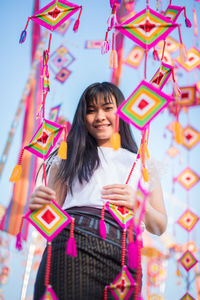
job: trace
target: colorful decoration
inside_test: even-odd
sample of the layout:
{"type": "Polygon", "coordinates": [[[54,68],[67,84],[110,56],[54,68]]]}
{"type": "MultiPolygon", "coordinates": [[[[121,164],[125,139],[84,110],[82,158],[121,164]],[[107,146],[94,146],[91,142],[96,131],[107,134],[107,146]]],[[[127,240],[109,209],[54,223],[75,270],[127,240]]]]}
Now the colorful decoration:
{"type": "Polygon", "coordinates": [[[172,98],[165,94],[161,91],[155,87],[143,80],[139,85],[133,92],[128,99],[123,102],[118,108],[117,112],[121,118],[125,120],[126,122],[131,123],[136,127],[141,130],[145,128],[162,109],[168,105],[172,98]]]}
{"type": "Polygon", "coordinates": [[[187,168],[181,172],[179,176],[175,179],[187,190],[190,190],[199,180],[199,176],[193,171],[188,167],[189,168],[187,168]]]}
{"type": "Polygon", "coordinates": [[[160,67],[156,72],[154,76],[152,78],[150,82],[152,85],[160,89],[164,86],[167,81],[172,73],[173,69],[173,67],[162,62],[160,67]]]}
{"type": "Polygon", "coordinates": [[[164,16],[149,8],[147,8],[138,13],[134,16],[121,24],[115,26],[116,29],[129,38],[146,50],[148,50],[155,46],[159,41],[165,39],[177,26],[176,24],[164,16]]]}
{"type": "Polygon", "coordinates": [[[193,70],[200,65],[200,51],[196,47],[192,47],[192,48],[188,50],[186,54],[187,58],[187,59],[185,62],[180,56],[176,59],[179,65],[183,68],[188,72],[192,71],[193,70]]]}
{"type": "Polygon", "coordinates": [[[184,268],[187,272],[192,268],[193,268],[198,261],[194,256],[188,249],[181,257],[178,261],[180,262],[180,263],[184,268]]]}
{"type": "Polygon", "coordinates": [[[195,104],[195,97],[196,91],[195,86],[190,86],[186,87],[180,87],[180,92],[181,94],[178,100],[178,104],[182,106],[191,106],[195,104]]]}
{"type": "Polygon", "coordinates": [[[147,267],[147,272],[148,276],[157,276],[159,273],[162,266],[161,267],[161,262],[157,259],[151,259],[148,264],[147,267]]]}
{"type": "Polygon", "coordinates": [[[190,126],[186,126],[188,127],[184,128],[183,133],[183,141],[182,145],[186,147],[189,150],[195,146],[200,140],[200,133],[192,127],[190,126]]]}
{"type": "Polygon", "coordinates": [[[64,67],[68,68],[67,67],[76,59],[74,57],[65,46],[60,46],[56,51],[51,54],[49,61],[49,66],[54,73],[56,74],[64,67]]]}
{"type": "Polygon", "coordinates": [[[132,293],[134,288],[135,282],[128,270],[126,266],[125,265],[122,269],[122,270],[120,273],[112,283],[108,286],[106,286],[106,289],[111,291],[112,295],[113,295],[114,299],[121,299],[128,300],[130,297],[132,293]]]}
{"type": "Polygon", "coordinates": [[[69,27],[73,20],[70,18],[68,19],[58,27],[58,28],[54,31],[62,35],[63,36],[64,36],[69,27]]]}
{"type": "Polygon", "coordinates": [[[166,10],[164,14],[164,16],[175,22],[180,14],[184,8],[184,7],[179,6],[169,5],[166,10]]]}
{"type": "Polygon", "coordinates": [[[138,46],[134,46],[134,47],[128,55],[125,61],[125,64],[130,66],[134,68],[138,68],[138,67],[140,64],[144,56],[144,50],[138,46]]]}
{"type": "Polygon", "coordinates": [[[85,48],[88,49],[101,49],[101,48],[103,44],[103,40],[87,40],[85,43],[85,48]]]}
{"type": "Polygon", "coordinates": [[[192,230],[199,220],[199,217],[190,210],[188,208],[180,217],[177,222],[180,226],[189,232],[192,230]]]}
{"type": "Polygon", "coordinates": [[[51,151],[54,147],[64,127],[56,123],[44,119],[43,121],[34,135],[30,141],[29,144],[23,148],[31,152],[35,155],[46,160],[51,151]]]}
{"type": "Polygon", "coordinates": [[[71,73],[72,72],[67,69],[68,68],[63,67],[58,73],[55,78],[60,82],[63,83],[66,81],[71,73]]]}
{"type": "Polygon", "coordinates": [[[43,8],[38,11],[32,16],[31,15],[30,19],[51,31],[55,30],[57,28],[69,18],[77,11],[83,7],[69,2],[65,0],[54,0],[51,2],[43,8]]]}
{"type": "Polygon", "coordinates": [[[152,294],[148,296],[148,300],[163,300],[165,299],[161,296],[157,294],[152,294]]]}
{"type": "MultiPolygon", "coordinates": [[[[168,36],[167,37],[165,41],[165,51],[170,52],[170,53],[173,52],[177,51],[179,48],[179,42],[173,38],[168,36]]],[[[163,49],[164,45],[164,41],[160,41],[157,45],[158,48],[163,49]]]]}
{"type": "Polygon", "coordinates": [[[45,295],[40,299],[43,300],[58,300],[58,299],[55,293],[51,287],[52,286],[48,286],[46,289],[45,295]]]}
{"type": "Polygon", "coordinates": [[[117,206],[109,203],[107,201],[105,206],[110,213],[113,217],[119,224],[123,229],[127,229],[129,227],[131,220],[132,222],[133,216],[133,211],[127,208],[121,206],[117,206]]]}
{"type": "Polygon", "coordinates": [[[56,106],[51,108],[49,114],[49,120],[52,122],[57,122],[58,120],[60,110],[61,106],[61,104],[60,104],[56,106]]]}
{"type": "Polygon", "coordinates": [[[59,207],[57,203],[52,200],[51,204],[44,205],[41,209],[33,211],[34,212],[28,212],[25,216],[25,217],[49,242],[66,226],[72,221],[72,218],[64,211],[59,207]]]}
{"type": "Polygon", "coordinates": [[[187,293],[179,300],[195,300],[195,298],[194,298],[188,293],[187,293]]]}

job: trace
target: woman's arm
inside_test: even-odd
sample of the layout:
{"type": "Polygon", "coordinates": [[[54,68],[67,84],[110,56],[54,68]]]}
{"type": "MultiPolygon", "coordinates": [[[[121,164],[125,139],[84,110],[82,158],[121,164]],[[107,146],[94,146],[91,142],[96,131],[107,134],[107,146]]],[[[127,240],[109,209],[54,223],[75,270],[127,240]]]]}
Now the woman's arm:
{"type": "Polygon", "coordinates": [[[37,186],[34,190],[30,197],[30,201],[29,208],[30,210],[34,210],[42,208],[43,205],[52,203],[51,202],[51,200],[53,200],[59,204],[62,208],[66,195],[66,189],[62,188],[62,186],[60,182],[55,182],[55,178],[57,170],[57,167],[58,166],[54,165],[50,168],[48,176],[47,186],[41,185],[37,186]]]}

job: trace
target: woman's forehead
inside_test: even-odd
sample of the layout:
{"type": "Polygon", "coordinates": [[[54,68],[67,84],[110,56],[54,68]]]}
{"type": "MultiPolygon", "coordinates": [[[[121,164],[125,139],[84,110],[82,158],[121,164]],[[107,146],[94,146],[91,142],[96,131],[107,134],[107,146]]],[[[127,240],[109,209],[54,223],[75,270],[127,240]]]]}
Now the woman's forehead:
{"type": "Polygon", "coordinates": [[[108,93],[106,95],[102,93],[100,93],[90,98],[88,102],[88,105],[100,105],[109,104],[113,103],[111,104],[116,104],[116,100],[114,96],[112,94],[108,93]]]}

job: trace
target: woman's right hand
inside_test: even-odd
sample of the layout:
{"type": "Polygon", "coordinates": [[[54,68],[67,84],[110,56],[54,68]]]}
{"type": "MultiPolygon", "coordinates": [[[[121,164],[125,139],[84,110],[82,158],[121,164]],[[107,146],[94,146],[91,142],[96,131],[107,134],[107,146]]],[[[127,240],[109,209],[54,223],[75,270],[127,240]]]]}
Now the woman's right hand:
{"type": "Polygon", "coordinates": [[[42,208],[45,204],[50,204],[51,202],[51,200],[56,200],[56,195],[55,191],[50,188],[46,186],[41,185],[41,186],[35,188],[35,189],[31,195],[30,198],[29,209],[32,211],[42,208]]]}

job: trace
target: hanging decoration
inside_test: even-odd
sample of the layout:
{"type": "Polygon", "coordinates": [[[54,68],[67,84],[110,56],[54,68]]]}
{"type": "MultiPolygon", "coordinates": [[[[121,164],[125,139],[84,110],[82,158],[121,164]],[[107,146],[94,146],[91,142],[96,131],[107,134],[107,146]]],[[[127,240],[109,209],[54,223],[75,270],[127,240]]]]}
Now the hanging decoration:
{"type": "Polygon", "coordinates": [[[186,53],[186,55],[187,59],[185,61],[180,55],[176,60],[181,67],[186,71],[189,72],[193,70],[200,65],[200,52],[197,48],[193,46],[193,47],[189,49],[186,53]]]}
{"type": "Polygon", "coordinates": [[[85,43],[85,48],[88,49],[101,49],[101,48],[103,44],[103,40],[86,40],[85,43]]]}
{"type": "Polygon", "coordinates": [[[63,46],[58,47],[57,50],[52,53],[49,59],[49,66],[51,70],[52,70],[54,74],[56,74],[64,67],[66,68],[73,63],[75,59],[74,57],[66,47],[62,45],[63,46]]]}
{"type": "Polygon", "coordinates": [[[190,190],[199,180],[199,176],[190,168],[188,167],[184,169],[175,179],[176,180],[187,190],[190,190]]]}
{"type": "Polygon", "coordinates": [[[144,56],[144,52],[143,48],[142,48],[138,46],[134,46],[134,47],[128,55],[124,62],[125,64],[134,68],[138,68],[144,56]]]}

